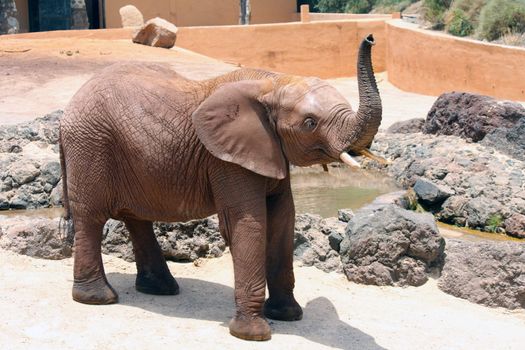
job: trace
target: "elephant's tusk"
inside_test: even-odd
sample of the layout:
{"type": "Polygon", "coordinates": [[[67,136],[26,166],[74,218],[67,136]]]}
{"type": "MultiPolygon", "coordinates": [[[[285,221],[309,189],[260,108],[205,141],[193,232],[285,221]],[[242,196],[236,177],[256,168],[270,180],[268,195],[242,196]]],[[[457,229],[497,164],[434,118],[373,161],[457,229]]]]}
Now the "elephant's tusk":
{"type": "Polygon", "coordinates": [[[342,152],[340,155],[340,159],[346,164],[352,167],[356,167],[360,168],[361,167],[359,163],[352,158],[347,152],[342,152]]]}
{"type": "Polygon", "coordinates": [[[388,165],[392,163],[380,156],[374,154],[368,150],[366,149],[362,149],[364,150],[359,151],[359,154],[363,156],[371,159],[381,164],[388,165]]]}

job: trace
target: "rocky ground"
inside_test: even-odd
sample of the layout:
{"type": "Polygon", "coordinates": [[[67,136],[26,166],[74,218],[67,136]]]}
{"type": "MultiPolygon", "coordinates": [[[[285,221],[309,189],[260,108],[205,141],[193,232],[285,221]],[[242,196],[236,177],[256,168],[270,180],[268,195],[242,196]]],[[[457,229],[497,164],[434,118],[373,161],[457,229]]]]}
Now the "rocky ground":
{"type": "MultiPolygon", "coordinates": [[[[425,119],[415,119],[401,122],[391,126],[386,133],[378,134],[371,149],[391,162],[390,166],[379,166],[405,188],[413,188],[420,207],[433,213],[439,221],[491,232],[502,232],[525,239],[525,109],[521,104],[507,101],[499,101],[487,96],[454,92],[441,95],[436,101],[425,119]]],[[[371,162],[367,166],[376,167],[377,163],[371,162]]]]}

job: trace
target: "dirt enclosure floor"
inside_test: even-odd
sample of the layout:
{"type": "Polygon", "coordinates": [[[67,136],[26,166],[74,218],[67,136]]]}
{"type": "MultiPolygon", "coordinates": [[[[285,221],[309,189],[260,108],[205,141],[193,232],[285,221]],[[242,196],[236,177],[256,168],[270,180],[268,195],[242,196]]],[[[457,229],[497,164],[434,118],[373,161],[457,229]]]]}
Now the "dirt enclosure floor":
{"type": "MultiPolygon", "coordinates": [[[[228,335],[228,323],[234,312],[231,256],[202,261],[201,265],[168,263],[180,285],[181,295],[164,297],[141,294],[134,290],[135,265],[110,256],[104,256],[108,279],[120,294],[120,304],[105,306],[90,306],[77,303],[71,299],[72,260],[52,261],[35,259],[0,250],[0,349],[161,349],[166,348],[191,349],[432,349],[525,349],[525,311],[511,311],[482,307],[440,292],[433,280],[418,288],[382,288],[349,283],[342,274],[328,274],[314,268],[296,267],[296,297],[304,309],[304,320],[292,323],[272,321],[273,338],[270,342],[252,343],[239,340],[228,335]]],[[[102,34],[91,31],[33,36],[0,37],[0,124],[12,124],[42,116],[56,109],[63,108],[80,86],[96,72],[109,64],[123,60],[164,62],[188,78],[205,79],[239,68],[236,64],[222,62],[179,48],[167,50],[132,44],[129,39],[122,39],[123,31],[115,30],[102,34]]],[[[402,92],[388,83],[384,74],[380,73],[378,79],[384,105],[383,129],[396,121],[417,117],[425,117],[435,98],[402,92]]],[[[356,108],[358,99],[356,78],[330,80],[356,108]]]]}
{"type": "Polygon", "coordinates": [[[119,305],[92,306],[76,303],[71,299],[72,271],[72,259],[60,261],[39,260],[0,250],[0,311],[0,349],[160,349],[167,348],[190,349],[350,349],[360,350],[397,349],[403,350],[416,349],[522,349],[525,342],[525,311],[516,312],[482,307],[440,292],[432,279],[421,287],[400,288],[364,286],[348,282],[342,274],[332,273],[328,274],[312,267],[296,267],[296,298],[304,309],[304,319],[296,322],[271,321],[272,340],[262,343],[255,343],[238,340],[228,334],[228,323],[234,313],[233,292],[233,269],[230,255],[202,261],[201,265],[169,263],[170,270],[178,280],[181,290],[178,296],[155,296],[138,293],[134,288],[135,265],[114,257],[104,256],[106,271],[110,282],[120,295],[119,305]]]}

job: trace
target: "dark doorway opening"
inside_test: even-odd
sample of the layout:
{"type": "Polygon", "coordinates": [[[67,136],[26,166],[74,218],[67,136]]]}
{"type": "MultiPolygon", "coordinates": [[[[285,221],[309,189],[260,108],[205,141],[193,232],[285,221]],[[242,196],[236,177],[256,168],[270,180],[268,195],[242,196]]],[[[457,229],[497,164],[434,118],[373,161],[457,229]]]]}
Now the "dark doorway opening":
{"type": "Polygon", "coordinates": [[[70,0],[29,0],[28,4],[29,10],[29,23],[31,32],[40,31],[63,30],[70,29],[71,23],[71,5],[70,0]]]}

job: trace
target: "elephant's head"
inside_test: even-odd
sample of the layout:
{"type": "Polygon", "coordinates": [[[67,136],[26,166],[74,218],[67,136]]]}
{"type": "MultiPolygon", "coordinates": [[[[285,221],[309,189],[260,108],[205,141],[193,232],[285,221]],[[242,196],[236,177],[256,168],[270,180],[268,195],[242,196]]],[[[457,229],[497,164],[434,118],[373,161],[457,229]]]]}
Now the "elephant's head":
{"type": "Polygon", "coordinates": [[[248,71],[236,81],[222,84],[199,106],[192,116],[197,133],[201,141],[213,155],[223,160],[235,163],[262,175],[280,179],[285,178],[287,171],[286,158],[294,165],[304,166],[328,163],[341,160],[352,165],[356,164],[349,154],[360,154],[366,151],[378,130],[381,120],[382,107],[373,72],[371,61],[371,47],[374,43],[373,35],[369,35],[362,43],[359,49],[358,70],[359,95],[360,99],[359,109],[355,113],[344,97],[333,87],[319,79],[280,75],[257,71],[248,71]]]}

